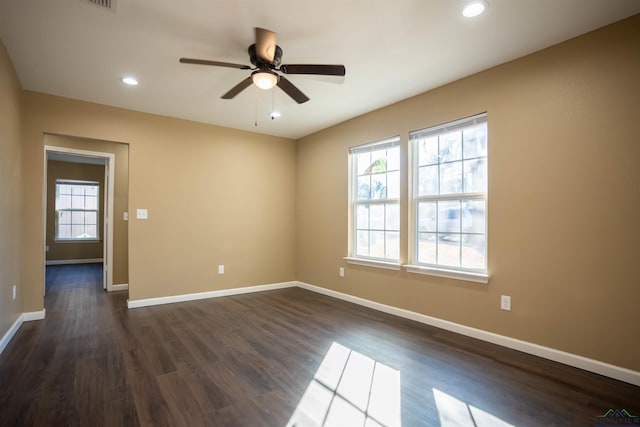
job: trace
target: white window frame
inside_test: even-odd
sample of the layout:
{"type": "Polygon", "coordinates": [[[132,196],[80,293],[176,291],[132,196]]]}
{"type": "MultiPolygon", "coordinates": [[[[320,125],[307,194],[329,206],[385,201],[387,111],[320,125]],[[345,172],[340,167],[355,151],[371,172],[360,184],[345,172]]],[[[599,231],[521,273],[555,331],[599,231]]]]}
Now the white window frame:
{"type": "MultiPolygon", "coordinates": [[[[99,181],[89,181],[66,179],[57,179],[55,183],[55,232],[54,241],[61,243],[96,242],[100,241],[100,198],[101,187],[99,181]],[[68,238],[60,237],[59,229],[60,223],[59,225],[60,212],[67,212],[71,213],[76,212],[95,212],[96,218],[96,237],[77,238],[75,237],[68,238]],[[61,185],[82,186],[95,186],[98,190],[97,192],[96,209],[76,209],[72,208],[64,209],[59,208],[58,203],[61,185]]],[[[82,196],[86,198],[86,195],[82,196]]]]}
{"type": "MultiPolygon", "coordinates": [[[[418,141],[424,138],[445,134],[452,131],[472,127],[482,123],[488,123],[487,114],[484,113],[409,133],[409,144],[411,152],[410,172],[412,187],[410,193],[410,256],[411,264],[404,265],[405,269],[409,272],[483,283],[488,283],[490,278],[488,271],[488,181],[486,192],[464,192],[423,196],[418,195],[419,185],[418,181],[419,177],[418,141]],[[484,268],[470,268],[433,263],[422,263],[418,260],[419,248],[418,205],[422,202],[469,201],[484,201],[485,210],[484,237],[484,268]]],[[[484,158],[489,163],[488,149],[486,155],[478,158],[484,158]]],[[[460,237],[467,234],[461,228],[460,237]]],[[[440,168],[443,163],[438,162],[440,180],[440,168]]],[[[462,255],[463,246],[461,243],[460,250],[462,255]]],[[[487,148],[489,143],[487,129],[487,148]]]]}
{"type": "MultiPolygon", "coordinates": [[[[400,137],[397,136],[387,139],[353,147],[349,151],[350,168],[349,181],[350,214],[349,241],[348,257],[343,257],[348,263],[395,270],[401,269],[400,258],[400,254],[401,250],[400,243],[401,234],[400,229],[401,216],[400,207],[400,199],[401,189],[400,178],[401,172],[400,157],[400,137]],[[397,230],[390,230],[398,232],[398,258],[390,258],[362,255],[357,253],[357,218],[358,206],[363,205],[385,205],[387,204],[393,204],[397,205],[399,221],[397,230]],[[398,186],[397,197],[393,198],[388,197],[376,199],[358,200],[358,182],[357,155],[362,153],[375,151],[383,149],[392,149],[394,148],[398,150],[398,169],[386,170],[386,173],[391,172],[398,172],[398,186]]],[[[385,228],[377,231],[388,231],[385,223],[385,228]]]]}

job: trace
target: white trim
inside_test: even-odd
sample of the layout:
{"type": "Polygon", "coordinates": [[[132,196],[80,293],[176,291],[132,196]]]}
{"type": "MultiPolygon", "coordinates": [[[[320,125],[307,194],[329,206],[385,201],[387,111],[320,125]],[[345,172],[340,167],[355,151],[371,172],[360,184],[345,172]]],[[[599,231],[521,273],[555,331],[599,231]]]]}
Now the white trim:
{"type": "Polygon", "coordinates": [[[29,321],[44,320],[46,316],[46,309],[43,308],[42,310],[38,311],[30,312],[26,312],[22,314],[22,318],[24,322],[29,321]]]}
{"type": "Polygon", "coordinates": [[[213,298],[258,292],[274,290],[298,286],[298,282],[283,282],[281,283],[270,284],[211,291],[198,293],[186,294],[137,300],[127,300],[127,305],[128,309],[151,306],[190,301],[213,298]]]}
{"type": "Polygon", "coordinates": [[[490,279],[490,275],[482,273],[478,273],[458,270],[458,271],[437,268],[415,265],[402,265],[409,273],[428,275],[461,280],[487,284],[490,279]]]}
{"type": "Polygon", "coordinates": [[[15,335],[24,322],[28,321],[43,320],[46,314],[46,309],[42,309],[44,310],[33,312],[28,312],[20,314],[11,326],[4,335],[0,339],[0,355],[15,335]]]}
{"type": "Polygon", "coordinates": [[[103,258],[96,258],[92,259],[81,259],[59,260],[47,260],[45,264],[48,265],[61,265],[80,264],[97,263],[101,263],[103,262],[103,258]]]}
{"type": "Polygon", "coordinates": [[[115,284],[111,286],[111,291],[117,291],[128,290],[129,285],[127,284],[115,284]]]}
{"type": "Polygon", "coordinates": [[[350,257],[342,257],[347,263],[371,267],[374,267],[386,269],[398,271],[401,269],[401,264],[392,262],[370,259],[350,257]]]}
{"type": "Polygon", "coordinates": [[[635,385],[640,386],[640,372],[555,349],[505,336],[418,313],[331,290],[298,281],[298,286],[304,289],[350,302],[383,312],[471,337],[547,359],[619,380],[635,385]]]}
{"type": "Polygon", "coordinates": [[[0,354],[2,353],[22,324],[24,320],[23,321],[23,316],[21,313],[0,340],[0,354]]]}

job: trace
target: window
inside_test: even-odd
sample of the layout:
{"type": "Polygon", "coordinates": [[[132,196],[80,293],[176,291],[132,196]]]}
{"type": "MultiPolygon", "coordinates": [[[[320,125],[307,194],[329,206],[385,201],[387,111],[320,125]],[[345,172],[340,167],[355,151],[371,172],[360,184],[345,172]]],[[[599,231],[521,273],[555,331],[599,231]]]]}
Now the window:
{"type": "Polygon", "coordinates": [[[399,206],[400,190],[400,162],[399,137],[352,148],[350,152],[352,163],[351,167],[352,187],[352,257],[357,258],[366,258],[398,263],[400,255],[400,210],[399,206]]]}
{"type": "Polygon", "coordinates": [[[77,181],[69,180],[56,180],[56,198],[55,202],[56,216],[56,240],[98,240],[99,236],[98,232],[99,196],[100,190],[98,182],[77,181]]]}
{"type": "Polygon", "coordinates": [[[412,255],[414,265],[434,268],[487,274],[487,250],[486,235],[487,213],[487,115],[483,114],[477,116],[410,133],[409,139],[413,152],[412,171],[413,183],[412,206],[414,217],[414,245],[412,255]]]}

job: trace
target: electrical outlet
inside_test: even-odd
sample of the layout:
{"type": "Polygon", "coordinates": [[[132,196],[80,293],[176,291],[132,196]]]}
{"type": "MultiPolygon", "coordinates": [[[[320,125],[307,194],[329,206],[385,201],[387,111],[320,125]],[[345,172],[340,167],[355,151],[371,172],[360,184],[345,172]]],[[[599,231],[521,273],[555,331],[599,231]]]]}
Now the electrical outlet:
{"type": "Polygon", "coordinates": [[[123,219],[124,221],[128,221],[128,212],[123,212],[123,219]]]}
{"type": "Polygon", "coordinates": [[[224,265],[218,265],[218,273],[219,275],[223,275],[224,273],[224,265]]]}
{"type": "Polygon", "coordinates": [[[501,298],[501,309],[506,311],[510,311],[511,309],[511,298],[510,296],[502,295],[501,298]]]}
{"type": "Polygon", "coordinates": [[[345,275],[344,267],[340,267],[339,270],[339,277],[344,277],[345,275]]]}

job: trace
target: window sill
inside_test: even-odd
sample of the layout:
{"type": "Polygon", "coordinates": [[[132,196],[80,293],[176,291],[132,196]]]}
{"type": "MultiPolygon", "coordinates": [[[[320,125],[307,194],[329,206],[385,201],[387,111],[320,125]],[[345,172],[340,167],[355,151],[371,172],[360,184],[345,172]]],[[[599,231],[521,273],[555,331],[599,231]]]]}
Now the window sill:
{"type": "Polygon", "coordinates": [[[99,243],[102,241],[99,239],[54,239],[54,242],[57,243],[99,243]]]}
{"type": "Polygon", "coordinates": [[[421,274],[454,279],[486,284],[489,283],[490,277],[488,274],[471,272],[451,270],[429,267],[414,265],[402,265],[409,273],[421,274]]]}
{"type": "Polygon", "coordinates": [[[400,263],[397,263],[385,261],[371,259],[350,257],[345,257],[343,258],[347,263],[352,264],[373,267],[399,271],[402,267],[400,263]]]}

